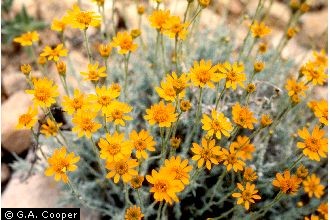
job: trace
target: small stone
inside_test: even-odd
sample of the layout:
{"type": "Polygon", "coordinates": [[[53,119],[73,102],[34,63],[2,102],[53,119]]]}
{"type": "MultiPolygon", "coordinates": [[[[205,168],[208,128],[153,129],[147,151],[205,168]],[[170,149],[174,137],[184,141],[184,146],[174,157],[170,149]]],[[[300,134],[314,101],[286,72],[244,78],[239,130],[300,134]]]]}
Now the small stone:
{"type": "Polygon", "coordinates": [[[13,94],[18,91],[27,89],[28,88],[28,84],[26,81],[26,77],[21,73],[12,73],[10,74],[4,74],[2,80],[4,91],[5,92],[7,96],[11,96],[13,94]]]}

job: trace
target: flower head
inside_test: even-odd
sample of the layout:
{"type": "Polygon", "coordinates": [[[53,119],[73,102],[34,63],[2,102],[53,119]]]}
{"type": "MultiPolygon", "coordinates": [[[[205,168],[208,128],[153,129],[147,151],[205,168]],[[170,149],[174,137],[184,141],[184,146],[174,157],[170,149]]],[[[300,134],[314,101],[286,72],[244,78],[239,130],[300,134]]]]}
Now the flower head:
{"type": "Polygon", "coordinates": [[[254,128],[253,124],[257,122],[257,119],[254,117],[253,112],[251,112],[247,106],[243,106],[243,107],[238,103],[236,103],[232,108],[233,121],[238,125],[244,128],[247,128],[251,130],[254,128]]]}
{"type": "Polygon", "coordinates": [[[133,176],[130,182],[132,188],[136,189],[141,188],[144,180],[144,176],[135,175],[137,176],[133,176]]]}
{"type": "Polygon", "coordinates": [[[55,180],[58,181],[62,180],[66,184],[69,180],[67,174],[68,172],[72,172],[76,170],[77,168],[78,167],[74,164],[77,163],[80,159],[80,157],[75,155],[73,152],[67,154],[67,150],[64,146],[59,149],[55,149],[52,156],[48,158],[48,167],[45,171],[45,175],[48,176],[55,176],[55,180]]]}
{"type": "Polygon", "coordinates": [[[324,124],[324,125],[328,126],[328,101],[324,99],[320,99],[322,100],[310,102],[314,104],[309,106],[311,107],[311,108],[314,113],[315,116],[319,119],[320,123],[324,124]]]}
{"type": "Polygon", "coordinates": [[[67,19],[69,23],[73,28],[77,28],[82,30],[86,30],[91,26],[95,27],[99,27],[101,22],[101,16],[97,13],[90,11],[82,11],[79,7],[78,5],[74,4],[71,10],[68,10],[65,19],[67,19]]]}
{"type": "Polygon", "coordinates": [[[220,113],[215,110],[212,110],[211,117],[211,119],[208,115],[204,114],[203,113],[203,117],[201,121],[203,125],[203,130],[207,131],[207,135],[212,136],[215,134],[217,138],[217,139],[221,139],[221,134],[225,135],[226,137],[230,137],[230,134],[233,129],[232,125],[228,118],[225,117],[223,113],[220,113]]]}
{"type": "Polygon", "coordinates": [[[296,171],[296,175],[300,178],[303,179],[308,176],[308,170],[304,165],[300,165],[297,169],[296,171]]]}
{"type": "Polygon", "coordinates": [[[303,154],[308,157],[312,160],[320,161],[320,157],[324,157],[325,158],[328,151],[328,143],[327,138],[324,138],[325,131],[324,130],[320,130],[318,126],[315,126],[311,134],[309,132],[304,126],[302,130],[298,130],[298,135],[305,141],[303,142],[298,142],[296,147],[304,149],[303,150],[303,154]]]}
{"type": "Polygon", "coordinates": [[[273,122],[271,116],[268,114],[262,114],[261,117],[260,122],[262,127],[266,127],[272,124],[273,122]]]}
{"type": "Polygon", "coordinates": [[[98,145],[100,148],[100,157],[101,159],[105,159],[107,162],[118,161],[122,159],[131,155],[132,149],[132,148],[128,141],[124,140],[124,133],[120,133],[116,132],[112,135],[108,133],[106,134],[105,138],[100,138],[98,145]]]}
{"type": "Polygon", "coordinates": [[[63,105],[63,110],[67,112],[70,115],[74,114],[77,110],[85,108],[86,108],[91,105],[90,104],[85,95],[86,94],[81,93],[81,91],[75,88],[73,97],[71,98],[68,96],[64,96],[63,98],[62,107],[63,105]]]}
{"type": "Polygon", "coordinates": [[[250,26],[252,34],[255,38],[263,38],[265,36],[270,34],[271,30],[271,29],[262,22],[259,23],[258,21],[254,21],[252,25],[250,26]]]}
{"type": "Polygon", "coordinates": [[[186,112],[187,111],[192,107],[190,101],[188,100],[182,100],[180,103],[180,109],[182,112],[186,112]]]}
{"type": "Polygon", "coordinates": [[[58,123],[53,121],[48,118],[47,119],[47,123],[43,124],[41,127],[41,128],[40,132],[46,136],[46,137],[55,136],[58,134],[58,131],[62,125],[62,123],[58,123]]]}
{"type": "Polygon", "coordinates": [[[273,185],[276,187],[280,188],[280,189],[283,193],[290,194],[294,194],[299,190],[300,184],[303,181],[295,175],[290,175],[290,171],[286,170],[283,174],[279,173],[276,174],[276,179],[273,180],[273,185]]]}
{"type": "Polygon", "coordinates": [[[255,181],[258,177],[255,171],[250,167],[246,167],[244,170],[244,172],[243,177],[245,181],[251,182],[255,181]]]}
{"type": "Polygon", "coordinates": [[[221,153],[219,158],[223,163],[226,167],[227,171],[229,171],[232,169],[236,172],[240,170],[241,172],[244,168],[245,164],[241,159],[240,156],[240,152],[235,150],[235,149],[232,145],[229,150],[228,150],[224,148],[221,149],[221,153]]]}
{"type": "Polygon", "coordinates": [[[328,218],[328,203],[321,203],[318,208],[317,211],[318,212],[322,215],[323,215],[323,217],[327,220],[328,218]]]}
{"type": "Polygon", "coordinates": [[[301,73],[306,77],[307,81],[311,81],[313,84],[314,85],[323,85],[327,80],[327,75],[326,75],[324,66],[318,64],[313,62],[307,62],[303,67],[301,73]]]}
{"type": "Polygon", "coordinates": [[[65,62],[61,61],[58,61],[56,64],[57,71],[60,76],[65,76],[66,74],[66,66],[65,62]]]}
{"type": "Polygon", "coordinates": [[[22,64],[20,67],[21,72],[25,75],[29,75],[31,73],[32,69],[32,67],[28,64],[22,64]]]}
{"type": "Polygon", "coordinates": [[[244,88],[244,84],[243,83],[246,79],[246,77],[244,71],[244,65],[240,63],[237,63],[231,64],[228,62],[226,62],[226,63],[218,65],[218,69],[220,73],[220,77],[221,79],[224,78],[226,79],[226,88],[231,88],[234,90],[236,90],[237,86],[238,85],[243,88],[244,88]]]}
{"type": "Polygon", "coordinates": [[[163,81],[162,83],[161,81],[161,87],[156,87],[155,89],[158,95],[166,101],[169,101],[174,102],[179,96],[179,99],[183,97],[184,97],[184,91],[178,95],[177,94],[171,83],[163,81]]]}
{"type": "Polygon", "coordinates": [[[320,185],[320,178],[318,177],[314,174],[311,174],[313,175],[307,177],[305,181],[303,181],[304,191],[309,194],[308,195],[309,197],[313,197],[313,194],[316,198],[320,198],[324,193],[325,185],[324,187],[321,183],[320,185]]]}
{"type": "Polygon", "coordinates": [[[134,129],[130,134],[130,138],[131,144],[136,151],[136,157],[139,159],[143,158],[146,159],[148,158],[148,155],[146,151],[147,150],[152,152],[155,151],[155,147],[156,143],[153,139],[153,138],[149,133],[149,132],[145,130],[141,130],[138,134],[134,129]]]}
{"type": "Polygon", "coordinates": [[[62,44],[58,44],[53,50],[50,46],[46,46],[43,50],[43,52],[39,55],[45,57],[49,60],[54,60],[55,62],[59,61],[59,57],[63,57],[68,55],[67,54],[68,50],[63,48],[65,46],[62,44]]]}
{"type": "Polygon", "coordinates": [[[39,34],[35,31],[31,32],[24,33],[18,37],[14,38],[14,42],[18,43],[22,46],[24,47],[25,46],[30,46],[35,42],[39,41],[39,34]]]}
{"type": "Polygon", "coordinates": [[[156,10],[154,11],[153,11],[149,18],[150,23],[153,28],[157,29],[157,31],[163,32],[165,28],[164,27],[170,16],[170,14],[169,10],[163,11],[165,10],[156,10]]]}
{"type": "Polygon", "coordinates": [[[73,132],[77,133],[78,137],[81,137],[85,135],[87,138],[91,138],[92,134],[102,127],[103,126],[99,123],[94,121],[97,115],[97,112],[92,111],[91,109],[86,108],[82,109],[79,109],[74,115],[72,119],[74,126],[72,129],[73,132]]]}
{"type": "Polygon", "coordinates": [[[133,159],[129,157],[125,157],[116,161],[107,161],[106,166],[106,168],[110,170],[106,177],[109,178],[114,178],[114,183],[118,183],[120,179],[121,177],[124,183],[128,183],[132,178],[134,176],[138,175],[138,170],[137,172],[134,168],[138,166],[138,163],[136,159],[133,159]]]}
{"type": "Polygon", "coordinates": [[[212,164],[218,164],[217,156],[221,155],[221,150],[220,146],[215,146],[215,139],[207,140],[203,137],[201,146],[196,143],[191,144],[193,145],[193,146],[191,150],[195,155],[191,159],[197,161],[197,165],[200,169],[204,164],[205,163],[208,170],[210,170],[212,164]]]}
{"type": "Polygon", "coordinates": [[[64,32],[65,29],[69,21],[68,21],[66,17],[61,18],[63,19],[53,19],[51,26],[51,30],[53,30],[59,32],[64,32]]]}
{"type": "Polygon", "coordinates": [[[323,48],[320,52],[314,51],[313,52],[314,59],[314,63],[316,63],[316,65],[323,67],[325,69],[327,68],[328,64],[328,57],[324,49],[323,48]]]}
{"type": "Polygon", "coordinates": [[[174,157],[176,156],[172,156],[170,159],[166,159],[165,161],[165,165],[161,168],[164,173],[169,173],[169,174],[174,176],[174,179],[179,180],[185,185],[188,185],[189,183],[189,174],[193,167],[188,164],[188,160],[187,159],[183,160],[182,161],[180,156],[174,157]]]}
{"type": "Polygon", "coordinates": [[[176,121],[177,113],[175,113],[175,107],[171,104],[163,104],[165,103],[161,101],[160,103],[152,105],[151,108],[146,110],[147,115],[144,116],[145,119],[148,120],[149,124],[154,125],[154,124],[158,124],[159,127],[170,127],[172,123],[176,121]]]}
{"type": "Polygon", "coordinates": [[[18,124],[16,126],[17,129],[32,129],[34,125],[35,125],[38,120],[38,112],[36,108],[29,107],[27,113],[20,115],[18,120],[18,124]]]}
{"type": "Polygon", "coordinates": [[[96,94],[93,94],[89,95],[88,99],[92,104],[93,102],[93,108],[97,111],[102,111],[103,114],[107,114],[111,109],[111,104],[115,98],[116,98],[121,94],[118,92],[116,92],[110,88],[108,88],[105,86],[100,87],[96,87],[95,92],[96,90],[96,94]]]}
{"type": "Polygon", "coordinates": [[[216,71],[218,67],[216,66],[212,66],[211,60],[204,61],[203,58],[199,63],[196,61],[194,61],[194,65],[193,66],[190,70],[190,77],[192,82],[194,86],[197,86],[203,88],[207,86],[211,88],[215,87],[213,83],[215,82],[219,82],[220,78],[216,71]]]}
{"type": "Polygon", "coordinates": [[[26,93],[34,95],[33,101],[36,106],[45,107],[49,107],[56,102],[55,98],[59,96],[58,87],[57,85],[53,85],[54,82],[44,77],[44,78],[37,79],[33,79],[33,90],[26,90],[26,93]]]}
{"type": "Polygon", "coordinates": [[[169,82],[172,86],[177,94],[184,94],[183,92],[188,86],[189,77],[188,74],[184,73],[183,73],[179,76],[174,72],[170,73],[172,74],[167,74],[166,77],[166,82],[169,82]]]}
{"type": "Polygon", "coordinates": [[[125,213],[125,220],[141,220],[144,216],[141,210],[141,208],[135,205],[134,206],[127,208],[126,212],[125,213]]]}
{"type": "Polygon", "coordinates": [[[113,47],[117,47],[119,49],[118,53],[124,55],[129,54],[127,53],[134,52],[137,48],[137,44],[135,44],[132,37],[129,32],[125,31],[123,32],[118,32],[117,34],[113,39],[111,43],[111,44],[113,47]]]}
{"type": "Polygon", "coordinates": [[[113,101],[112,101],[106,113],[106,118],[107,122],[112,122],[115,124],[113,125],[118,125],[125,126],[125,121],[128,121],[134,119],[130,116],[125,114],[127,114],[131,112],[133,108],[129,105],[126,103],[115,100],[113,101]]]}
{"type": "Polygon", "coordinates": [[[171,38],[177,38],[181,40],[185,40],[187,33],[187,31],[188,23],[181,23],[180,18],[181,17],[175,16],[171,16],[165,23],[163,27],[165,29],[164,34],[168,35],[171,38]]]}
{"type": "Polygon", "coordinates": [[[112,50],[112,47],[110,43],[106,44],[100,44],[98,47],[98,51],[100,55],[104,58],[110,57],[109,56],[112,50]]]}
{"type": "Polygon", "coordinates": [[[237,150],[239,153],[240,158],[244,159],[242,160],[247,160],[252,159],[252,154],[255,150],[255,147],[252,142],[251,144],[250,141],[249,137],[245,136],[238,136],[235,142],[233,142],[230,146],[237,150]]]}
{"type": "Polygon", "coordinates": [[[92,81],[96,82],[97,81],[101,78],[107,77],[106,71],[106,67],[103,67],[105,66],[99,68],[99,64],[100,63],[96,62],[93,64],[88,64],[88,72],[81,72],[82,75],[87,77],[83,79],[87,81],[92,81]]]}
{"type": "Polygon", "coordinates": [[[255,185],[248,182],[247,184],[246,182],[245,188],[241,183],[237,183],[237,188],[242,192],[238,193],[233,193],[231,197],[238,198],[237,203],[238,204],[244,204],[245,209],[248,210],[249,210],[250,206],[250,203],[255,203],[255,200],[258,200],[262,198],[257,194],[258,192],[258,191],[255,187],[255,185]]]}

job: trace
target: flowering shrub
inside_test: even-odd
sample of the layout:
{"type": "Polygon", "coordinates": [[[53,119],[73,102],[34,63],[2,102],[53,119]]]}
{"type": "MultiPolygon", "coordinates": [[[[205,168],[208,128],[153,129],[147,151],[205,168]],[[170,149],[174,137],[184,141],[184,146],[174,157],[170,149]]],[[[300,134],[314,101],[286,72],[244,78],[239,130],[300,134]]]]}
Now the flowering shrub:
{"type": "MultiPolygon", "coordinates": [[[[282,60],[281,53],[286,45],[297,33],[296,25],[300,16],[308,11],[308,1],[291,1],[292,16],[277,47],[267,47],[266,38],[272,33],[270,28],[264,21],[265,1],[260,0],[243,42],[237,42],[227,39],[234,36],[224,25],[220,25],[214,30],[197,30],[198,17],[211,2],[206,0],[189,0],[183,17],[172,14],[161,1],[156,1],[154,6],[138,4],[139,26],[129,31],[118,30],[113,20],[108,20],[104,10],[104,1],[95,0],[100,12],[91,11],[74,4],[62,18],[55,18],[50,28],[59,33],[61,39],[55,47],[36,48],[39,37],[37,32],[29,32],[13,39],[37,55],[30,64],[22,64],[21,69],[31,88],[25,91],[33,98],[33,106],[18,119],[18,129],[30,129],[36,141],[35,151],[38,156],[36,163],[42,167],[45,174],[62,183],[64,193],[59,205],[71,204],[96,210],[102,215],[115,219],[187,219],[191,218],[278,219],[327,218],[326,182],[327,178],[327,145],[328,105],[327,100],[314,100],[310,91],[314,86],[326,84],[328,59],[324,50],[312,53],[314,58],[303,64],[282,60]],[[66,38],[66,32],[72,29],[80,29],[85,48],[81,50],[89,58],[84,71],[77,75],[70,64],[70,43],[66,38]],[[101,37],[91,38],[88,34],[91,28],[96,28],[101,37]],[[69,76],[81,82],[73,89],[69,76]],[[60,120],[54,114],[55,110],[64,114],[65,120],[60,120]],[[146,19],[150,26],[142,27],[141,19],[146,19]],[[42,71],[42,76],[35,75],[35,67],[42,71]],[[57,74],[49,70],[51,66],[56,67],[57,74]],[[98,48],[91,47],[91,42],[99,44],[98,48]],[[54,83],[56,78],[60,79],[61,84],[54,83]],[[38,112],[44,116],[38,121],[38,112]]],[[[37,171],[36,164],[32,164],[29,173],[37,171]]]]}

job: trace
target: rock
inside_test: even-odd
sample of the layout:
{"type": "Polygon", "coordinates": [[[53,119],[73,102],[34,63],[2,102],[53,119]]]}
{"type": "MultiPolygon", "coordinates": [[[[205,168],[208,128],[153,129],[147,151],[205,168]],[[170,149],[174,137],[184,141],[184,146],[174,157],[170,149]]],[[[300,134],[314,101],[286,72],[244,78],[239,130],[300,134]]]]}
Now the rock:
{"type": "Polygon", "coordinates": [[[4,183],[9,179],[10,175],[10,170],[7,164],[3,163],[1,163],[1,183],[4,183]]]}
{"type": "Polygon", "coordinates": [[[4,74],[2,80],[4,92],[5,92],[7,96],[11,96],[13,94],[18,91],[27,89],[28,88],[28,84],[26,80],[26,77],[21,73],[12,73],[10,74],[4,74]]]}
{"type": "Polygon", "coordinates": [[[2,203],[2,207],[11,208],[52,208],[56,207],[56,203],[59,197],[60,193],[59,189],[55,181],[51,178],[41,175],[35,175],[28,178],[26,182],[21,182],[18,177],[13,177],[9,182],[5,190],[2,195],[1,201],[2,203]]]}
{"type": "Polygon", "coordinates": [[[31,132],[28,130],[17,130],[16,127],[18,120],[19,116],[27,111],[28,107],[32,105],[32,100],[30,95],[24,93],[24,91],[18,91],[6,100],[3,104],[1,108],[1,114],[2,118],[1,125],[2,128],[1,133],[1,139],[2,147],[11,152],[20,153],[29,148],[32,140],[31,137],[31,132]]]}
{"type": "Polygon", "coordinates": [[[217,28],[219,24],[219,21],[221,21],[221,19],[219,15],[217,14],[212,10],[208,8],[204,8],[202,12],[199,19],[200,19],[200,26],[203,28],[205,28],[213,30],[217,28]]]}
{"type": "Polygon", "coordinates": [[[269,17],[271,23],[278,28],[284,28],[289,20],[291,15],[291,13],[289,7],[283,3],[276,1],[274,1],[272,7],[270,8],[269,17]]]}

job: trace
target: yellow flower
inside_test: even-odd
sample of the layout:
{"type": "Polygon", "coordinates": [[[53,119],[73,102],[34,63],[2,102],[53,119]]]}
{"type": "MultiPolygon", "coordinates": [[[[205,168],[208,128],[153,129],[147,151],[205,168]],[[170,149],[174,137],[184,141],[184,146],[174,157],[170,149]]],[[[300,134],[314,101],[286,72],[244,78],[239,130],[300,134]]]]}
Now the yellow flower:
{"type": "Polygon", "coordinates": [[[53,30],[59,32],[64,32],[65,29],[68,23],[68,19],[67,21],[66,17],[61,18],[63,19],[53,19],[51,26],[51,30],[53,30]]]}
{"type": "Polygon", "coordinates": [[[268,114],[262,114],[260,121],[260,122],[262,126],[262,127],[266,127],[272,124],[273,122],[271,116],[268,114]]]}
{"type": "Polygon", "coordinates": [[[31,73],[32,69],[32,67],[28,64],[22,64],[20,67],[21,72],[26,75],[29,75],[31,73]]]}
{"type": "Polygon", "coordinates": [[[145,11],[145,7],[142,5],[138,5],[137,7],[137,11],[139,15],[145,14],[144,13],[145,11]]]}
{"type": "Polygon", "coordinates": [[[45,65],[47,62],[47,58],[39,55],[38,59],[38,63],[41,65],[45,65]]]}
{"type": "Polygon", "coordinates": [[[24,33],[18,37],[14,38],[14,42],[18,43],[22,46],[30,46],[35,42],[39,41],[39,36],[37,32],[35,31],[31,32],[24,33]]]}
{"type": "Polygon", "coordinates": [[[20,115],[18,120],[18,124],[16,126],[17,129],[31,129],[35,125],[38,120],[38,112],[36,108],[29,107],[27,113],[20,115]]]}
{"type": "Polygon", "coordinates": [[[224,148],[221,149],[220,157],[219,157],[220,159],[226,167],[227,171],[229,171],[232,169],[236,172],[240,170],[241,172],[244,168],[245,164],[240,158],[240,152],[235,150],[235,149],[232,145],[229,150],[228,150],[224,148]]]}
{"type": "Polygon", "coordinates": [[[181,17],[175,16],[171,16],[169,19],[168,18],[163,26],[164,30],[165,28],[164,34],[171,38],[177,38],[181,40],[185,40],[187,33],[187,31],[188,23],[181,23],[180,18],[181,17]]]}
{"type": "Polygon", "coordinates": [[[318,66],[324,67],[324,69],[326,69],[328,65],[328,58],[324,49],[323,49],[319,52],[313,51],[313,55],[315,59],[314,63],[318,66]]]}
{"type": "Polygon", "coordinates": [[[258,48],[258,52],[262,54],[266,52],[268,48],[267,44],[263,42],[261,43],[260,43],[258,48]]]}
{"type": "Polygon", "coordinates": [[[65,19],[67,19],[69,23],[73,28],[77,28],[82,30],[86,30],[91,26],[95,27],[99,27],[101,22],[101,16],[97,13],[90,11],[81,11],[81,10],[78,5],[74,4],[72,9],[67,11],[67,15],[66,15],[65,19]]]}
{"type": "Polygon", "coordinates": [[[180,156],[174,157],[176,156],[172,156],[170,159],[166,159],[165,162],[164,166],[161,168],[164,173],[167,173],[172,176],[173,175],[175,180],[179,180],[185,185],[189,185],[189,181],[190,177],[189,174],[193,168],[193,167],[188,164],[188,160],[187,159],[183,160],[182,161],[180,156]]]}
{"type": "Polygon", "coordinates": [[[297,168],[296,173],[296,174],[298,177],[303,179],[308,176],[308,169],[303,165],[301,165],[297,168]]]}
{"type": "Polygon", "coordinates": [[[237,183],[237,188],[242,192],[240,193],[233,193],[231,197],[238,198],[237,203],[238,204],[244,204],[245,209],[248,210],[249,210],[250,206],[250,203],[255,203],[254,199],[255,200],[258,200],[262,198],[257,194],[259,190],[255,189],[255,185],[248,182],[247,184],[246,182],[245,188],[241,183],[237,183]]]}
{"type": "Polygon", "coordinates": [[[239,153],[240,158],[241,158],[244,160],[248,160],[252,159],[252,154],[255,150],[255,146],[251,143],[249,137],[245,136],[238,136],[235,142],[233,142],[230,146],[237,150],[239,153]]]}
{"type": "Polygon", "coordinates": [[[164,200],[170,204],[174,202],[179,202],[179,199],[176,194],[177,193],[181,192],[184,188],[184,186],[180,180],[175,179],[175,176],[164,172],[163,170],[159,172],[152,170],[151,175],[147,175],[146,178],[149,183],[153,185],[150,190],[151,193],[154,193],[154,199],[159,202],[164,200]]]}
{"type": "Polygon", "coordinates": [[[327,220],[328,218],[328,204],[327,202],[325,203],[321,203],[318,208],[317,210],[322,216],[323,214],[323,217],[327,220]]]}
{"type": "Polygon", "coordinates": [[[226,137],[230,137],[230,134],[233,129],[232,125],[228,118],[225,117],[223,113],[220,113],[215,110],[212,110],[211,117],[211,119],[208,115],[204,114],[203,113],[203,117],[201,121],[203,125],[203,127],[202,125],[203,130],[207,131],[207,135],[211,137],[212,136],[215,134],[217,139],[221,139],[221,134],[225,135],[226,137]]]}
{"type": "Polygon", "coordinates": [[[255,171],[250,167],[246,167],[244,171],[243,177],[244,179],[245,180],[249,182],[251,182],[255,181],[258,177],[255,171]]]}
{"type": "Polygon", "coordinates": [[[288,91],[288,95],[292,97],[294,96],[298,96],[298,97],[307,95],[305,93],[306,89],[307,91],[307,86],[303,83],[305,82],[299,82],[296,80],[292,78],[287,80],[286,88],[288,91]]]}
{"type": "Polygon", "coordinates": [[[304,220],[320,220],[319,216],[315,215],[311,215],[310,218],[306,216],[305,218],[304,216],[304,220]]]}
{"type": "Polygon", "coordinates": [[[135,175],[137,176],[133,176],[130,182],[132,188],[136,189],[141,188],[144,180],[144,177],[143,176],[135,175]]]}
{"type": "Polygon", "coordinates": [[[327,76],[325,72],[324,66],[321,66],[316,63],[311,62],[307,62],[303,67],[301,73],[306,77],[307,81],[311,81],[313,84],[314,85],[323,85],[326,81],[327,76]]]}
{"type": "Polygon", "coordinates": [[[290,27],[287,32],[287,38],[290,39],[294,37],[298,32],[299,31],[298,28],[294,27],[290,27]]]}
{"type": "Polygon", "coordinates": [[[105,66],[99,68],[99,64],[100,63],[96,62],[93,64],[88,64],[88,72],[81,72],[81,76],[82,75],[87,77],[83,79],[85,80],[88,81],[97,81],[101,78],[107,77],[106,71],[106,67],[103,67],[105,66]]]}
{"type": "Polygon", "coordinates": [[[121,89],[120,84],[116,83],[114,83],[110,85],[110,90],[115,93],[119,93],[120,95],[121,89]]]}
{"type": "Polygon", "coordinates": [[[180,103],[180,109],[182,112],[186,112],[187,111],[191,108],[191,104],[189,100],[182,100],[180,103]]]}
{"type": "Polygon", "coordinates": [[[218,65],[218,69],[220,73],[220,79],[225,78],[226,80],[226,88],[231,88],[234,90],[236,90],[237,86],[238,85],[243,88],[244,88],[244,84],[243,83],[246,79],[246,77],[244,71],[244,65],[236,62],[233,64],[228,63],[230,62],[226,62],[223,64],[218,65]]]}
{"type": "Polygon", "coordinates": [[[308,157],[312,160],[320,161],[320,157],[324,157],[323,158],[327,157],[326,153],[328,152],[328,143],[327,138],[324,138],[325,131],[324,130],[320,130],[318,126],[315,126],[312,133],[310,134],[306,127],[302,127],[304,128],[302,130],[298,130],[298,135],[305,141],[303,142],[298,142],[296,147],[304,149],[303,150],[303,154],[308,157]]]}
{"type": "Polygon", "coordinates": [[[190,77],[192,82],[194,86],[197,86],[203,88],[207,86],[211,88],[215,87],[213,83],[215,82],[219,82],[220,78],[216,71],[218,67],[216,66],[212,66],[211,60],[204,61],[203,58],[199,63],[196,61],[194,61],[194,65],[190,70],[190,77]]]}
{"type": "Polygon", "coordinates": [[[254,64],[254,69],[255,73],[258,73],[262,71],[265,67],[265,66],[264,62],[258,61],[257,60],[254,64]]]}
{"type": "Polygon", "coordinates": [[[319,101],[315,101],[313,106],[312,109],[314,113],[315,116],[319,119],[320,123],[324,124],[324,125],[328,126],[328,104],[327,100],[323,99],[319,101]]]}
{"type": "Polygon", "coordinates": [[[133,108],[129,105],[126,103],[115,100],[116,101],[112,101],[106,113],[106,121],[108,122],[112,122],[115,124],[113,125],[118,125],[125,126],[125,121],[131,120],[133,119],[131,116],[125,115],[131,112],[133,108]]]}
{"type": "Polygon", "coordinates": [[[77,133],[78,137],[81,137],[85,135],[87,138],[91,138],[92,134],[102,127],[102,125],[94,121],[97,115],[97,112],[95,112],[87,108],[83,108],[85,109],[81,109],[77,110],[76,114],[73,116],[72,121],[75,126],[72,129],[73,132],[77,133]]]}
{"type": "Polygon", "coordinates": [[[265,36],[270,34],[271,30],[269,27],[264,24],[264,22],[260,22],[260,24],[258,21],[254,21],[252,25],[250,27],[252,34],[255,38],[263,38],[265,36]]]}
{"type": "Polygon", "coordinates": [[[170,140],[170,146],[175,149],[179,148],[179,147],[181,143],[181,138],[176,137],[172,137],[170,140]]]}
{"type": "Polygon", "coordinates": [[[140,36],[141,34],[141,30],[139,29],[132,29],[130,33],[130,34],[132,37],[134,39],[140,36]]]}
{"type": "Polygon", "coordinates": [[[56,102],[55,98],[60,95],[59,94],[57,85],[53,85],[53,81],[50,80],[44,77],[44,78],[37,79],[33,79],[33,85],[34,89],[32,90],[26,90],[26,93],[34,95],[33,101],[36,106],[45,107],[49,107],[56,102]]]}
{"type": "Polygon", "coordinates": [[[283,174],[279,173],[276,174],[276,179],[273,180],[273,185],[276,187],[280,188],[280,189],[283,193],[290,194],[294,194],[299,190],[300,184],[303,181],[295,175],[290,175],[290,171],[286,170],[283,174]]]}
{"type": "Polygon", "coordinates": [[[138,175],[138,170],[137,172],[134,168],[138,166],[138,163],[136,159],[133,159],[129,157],[125,157],[116,161],[107,161],[106,166],[106,168],[110,170],[106,177],[109,178],[114,178],[114,183],[118,183],[120,179],[121,177],[124,183],[128,183],[132,178],[134,176],[138,175]]]}
{"type": "Polygon", "coordinates": [[[40,133],[44,134],[46,137],[55,136],[59,133],[58,132],[59,129],[62,125],[62,123],[58,123],[54,122],[48,118],[47,119],[47,123],[42,125],[41,128],[40,133]]]}
{"type": "Polygon", "coordinates": [[[125,213],[125,220],[141,220],[144,216],[141,210],[141,208],[135,205],[133,206],[129,208],[128,207],[125,213]]]}
{"type": "Polygon", "coordinates": [[[252,83],[249,83],[246,87],[247,94],[248,93],[250,94],[256,91],[256,85],[252,83]]]}
{"type": "Polygon", "coordinates": [[[308,195],[309,197],[313,197],[313,195],[317,198],[319,199],[324,193],[325,185],[324,187],[321,183],[320,185],[320,178],[318,177],[314,174],[311,174],[313,175],[307,177],[305,181],[303,181],[304,191],[309,194],[308,195]]]}
{"type": "Polygon", "coordinates": [[[177,113],[175,113],[175,107],[171,104],[170,103],[165,105],[163,101],[162,101],[157,104],[152,105],[151,108],[146,110],[147,115],[144,116],[144,119],[148,120],[149,124],[151,125],[158,124],[159,127],[170,127],[172,123],[176,121],[177,115],[177,113]]]}
{"type": "Polygon", "coordinates": [[[66,75],[66,66],[65,62],[61,61],[58,61],[56,64],[57,71],[59,75],[64,76],[66,75]]]}
{"type": "Polygon", "coordinates": [[[170,83],[173,87],[177,95],[178,94],[182,94],[186,87],[188,87],[188,84],[189,78],[188,74],[184,73],[183,73],[179,76],[174,72],[170,73],[172,74],[167,74],[166,77],[166,81],[170,83]]]}
{"type": "Polygon", "coordinates": [[[77,89],[74,90],[74,95],[71,99],[69,96],[64,96],[63,98],[62,107],[63,105],[63,110],[67,112],[70,116],[71,115],[77,111],[77,110],[85,108],[89,106],[90,106],[90,104],[86,96],[77,89]]]}
{"type": "Polygon", "coordinates": [[[211,168],[211,164],[218,164],[217,156],[221,155],[220,147],[219,146],[215,146],[215,140],[213,139],[209,140],[209,141],[204,138],[202,138],[202,144],[200,147],[197,143],[193,143],[193,146],[191,150],[195,155],[191,159],[197,161],[197,164],[198,168],[201,168],[204,164],[205,163],[208,170],[212,169],[211,168]]]}
{"type": "Polygon", "coordinates": [[[66,184],[69,180],[67,174],[68,172],[72,172],[76,170],[77,168],[78,167],[74,164],[77,163],[80,159],[80,157],[75,155],[73,152],[67,154],[67,148],[63,146],[59,149],[55,149],[51,157],[48,158],[48,167],[45,171],[44,174],[47,176],[55,176],[55,180],[58,181],[62,180],[66,184]]]}
{"type": "Polygon", "coordinates": [[[145,130],[141,130],[138,134],[134,129],[130,134],[131,145],[133,146],[136,151],[136,157],[139,159],[143,158],[146,159],[148,158],[148,155],[146,151],[147,150],[152,152],[155,151],[155,147],[156,143],[153,139],[153,137],[145,130]]]}
{"type": "Polygon", "coordinates": [[[112,50],[112,47],[110,43],[106,44],[100,44],[98,47],[98,51],[100,55],[104,58],[110,57],[109,56],[112,50]]]}
{"type": "Polygon", "coordinates": [[[233,121],[238,125],[244,128],[247,128],[251,130],[254,128],[253,124],[257,122],[256,118],[253,116],[253,112],[251,112],[247,106],[245,106],[241,107],[239,103],[236,103],[232,108],[233,121]]]}
{"type": "Polygon", "coordinates": [[[171,83],[162,81],[164,82],[161,82],[161,87],[156,87],[155,89],[159,96],[167,101],[169,101],[174,102],[178,96],[179,100],[180,99],[183,97],[184,97],[184,91],[177,96],[177,94],[171,83]]]}
{"type": "Polygon", "coordinates": [[[210,4],[211,0],[198,0],[199,5],[203,8],[205,8],[210,4]]]}
{"type": "Polygon", "coordinates": [[[169,10],[163,11],[165,10],[154,10],[149,18],[150,23],[153,28],[157,29],[157,31],[163,32],[164,30],[165,23],[167,22],[170,16],[170,14],[169,10]]]}
{"type": "Polygon", "coordinates": [[[112,101],[120,95],[120,93],[113,90],[104,86],[100,87],[96,87],[95,90],[96,90],[96,94],[93,94],[89,95],[88,100],[93,103],[93,107],[96,111],[100,111],[101,110],[103,114],[107,114],[107,112],[109,112],[111,105],[112,101]]]}
{"type": "Polygon", "coordinates": [[[91,0],[94,2],[99,6],[103,7],[104,5],[105,0],[91,0]]]}
{"type": "Polygon", "coordinates": [[[111,44],[113,47],[117,47],[119,49],[118,53],[124,55],[125,55],[136,50],[138,46],[133,41],[133,39],[129,32],[125,31],[123,32],[118,32],[117,34],[113,39],[111,43],[111,44]]]}
{"type": "Polygon", "coordinates": [[[67,56],[67,52],[68,50],[63,48],[64,45],[62,44],[58,44],[53,50],[50,46],[46,46],[43,50],[43,52],[39,55],[45,57],[49,60],[54,60],[55,62],[59,61],[59,57],[62,57],[67,56]]]}
{"type": "Polygon", "coordinates": [[[100,158],[105,160],[109,162],[116,161],[118,161],[122,159],[131,155],[132,149],[128,141],[124,140],[125,133],[118,133],[116,132],[112,135],[108,133],[106,134],[105,139],[101,138],[100,139],[98,143],[98,145],[100,148],[100,158]]]}

